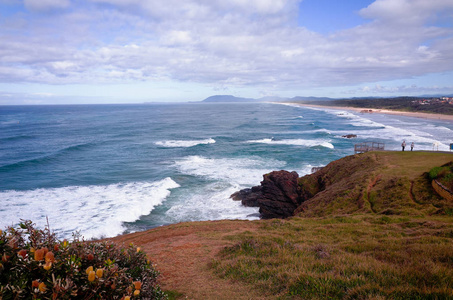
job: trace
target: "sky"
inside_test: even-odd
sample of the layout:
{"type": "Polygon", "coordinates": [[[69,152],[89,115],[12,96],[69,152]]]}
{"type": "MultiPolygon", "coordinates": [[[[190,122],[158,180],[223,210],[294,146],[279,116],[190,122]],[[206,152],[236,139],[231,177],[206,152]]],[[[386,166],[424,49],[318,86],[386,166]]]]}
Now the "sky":
{"type": "Polygon", "coordinates": [[[223,94],[255,98],[270,96],[288,97],[307,96],[342,98],[371,96],[382,97],[453,94],[453,0],[447,0],[227,0],[0,0],[0,105],[18,104],[121,103],[199,101],[212,95],[223,94]]]}

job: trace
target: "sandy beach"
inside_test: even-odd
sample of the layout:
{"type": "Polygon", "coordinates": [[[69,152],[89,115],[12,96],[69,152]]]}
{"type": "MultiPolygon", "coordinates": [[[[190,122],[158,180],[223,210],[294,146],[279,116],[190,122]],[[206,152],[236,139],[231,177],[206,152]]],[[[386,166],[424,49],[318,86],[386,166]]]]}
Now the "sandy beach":
{"type": "Polygon", "coordinates": [[[296,103],[290,103],[294,104],[307,107],[322,108],[336,109],[341,110],[349,110],[362,113],[378,113],[394,115],[399,115],[404,116],[421,118],[428,119],[435,119],[440,120],[449,121],[453,122],[453,115],[436,114],[432,113],[412,112],[408,112],[392,110],[382,109],[359,108],[355,107],[330,106],[316,105],[310,104],[296,103]]]}

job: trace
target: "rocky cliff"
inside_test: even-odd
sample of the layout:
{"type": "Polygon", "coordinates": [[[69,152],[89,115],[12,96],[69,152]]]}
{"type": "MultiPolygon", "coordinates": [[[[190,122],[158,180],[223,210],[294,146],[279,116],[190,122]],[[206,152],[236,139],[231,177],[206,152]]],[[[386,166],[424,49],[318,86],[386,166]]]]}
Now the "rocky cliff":
{"type": "Polygon", "coordinates": [[[298,187],[298,180],[299,176],[296,172],[280,171],[276,171],[263,175],[263,180],[260,185],[249,189],[242,190],[230,196],[235,200],[241,200],[243,205],[247,206],[260,207],[260,211],[261,217],[265,219],[274,218],[285,218],[293,215],[294,211],[301,203],[300,195],[298,187]]]}
{"type": "MultiPolygon", "coordinates": [[[[244,206],[252,206],[260,208],[261,219],[284,218],[295,215],[314,216],[323,216],[333,214],[369,213],[392,214],[406,214],[412,211],[417,212],[424,208],[430,214],[452,205],[444,202],[433,190],[426,173],[430,169],[424,170],[421,165],[425,164],[418,159],[431,159],[431,154],[375,152],[349,156],[332,162],[317,172],[301,177],[296,172],[276,171],[263,175],[263,180],[260,185],[234,193],[231,197],[235,200],[240,200],[244,206]],[[408,174],[405,170],[409,167],[421,169],[417,172],[408,174]]],[[[439,162],[449,158],[447,156],[441,158],[439,162]]]]}

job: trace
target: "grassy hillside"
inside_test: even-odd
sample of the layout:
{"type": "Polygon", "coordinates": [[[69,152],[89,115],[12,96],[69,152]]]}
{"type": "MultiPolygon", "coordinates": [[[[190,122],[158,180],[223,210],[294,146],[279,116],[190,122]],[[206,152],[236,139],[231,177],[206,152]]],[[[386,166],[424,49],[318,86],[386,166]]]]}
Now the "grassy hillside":
{"type": "Polygon", "coordinates": [[[320,171],[301,180],[304,192],[315,196],[305,203],[297,216],[284,220],[198,222],[177,224],[116,238],[120,242],[140,244],[162,272],[161,285],[175,299],[267,299],[453,299],[453,219],[451,215],[453,204],[443,200],[435,194],[430,186],[427,171],[453,160],[453,155],[446,153],[400,152],[376,152],[352,156],[333,162],[320,171]]]}
{"type": "Polygon", "coordinates": [[[451,212],[452,204],[444,200],[433,191],[428,173],[431,168],[442,165],[453,160],[453,155],[449,153],[421,152],[405,152],[372,152],[350,156],[333,162],[315,174],[301,178],[299,182],[302,187],[308,189],[315,196],[300,207],[297,212],[305,216],[321,216],[357,213],[374,213],[392,215],[415,215],[451,212]],[[317,194],[320,185],[324,189],[317,194]]]}

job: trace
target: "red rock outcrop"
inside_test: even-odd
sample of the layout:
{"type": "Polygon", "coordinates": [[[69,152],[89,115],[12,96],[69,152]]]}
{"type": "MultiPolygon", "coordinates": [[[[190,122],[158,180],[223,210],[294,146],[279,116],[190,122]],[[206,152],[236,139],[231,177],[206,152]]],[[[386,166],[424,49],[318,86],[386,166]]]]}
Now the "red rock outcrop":
{"type": "Polygon", "coordinates": [[[235,193],[231,196],[234,200],[241,200],[243,205],[248,206],[260,207],[260,214],[262,219],[277,218],[284,218],[292,216],[297,207],[302,203],[298,186],[298,176],[297,172],[290,172],[282,170],[283,171],[274,171],[264,175],[260,186],[254,187],[250,189],[246,189],[235,193]]]}

